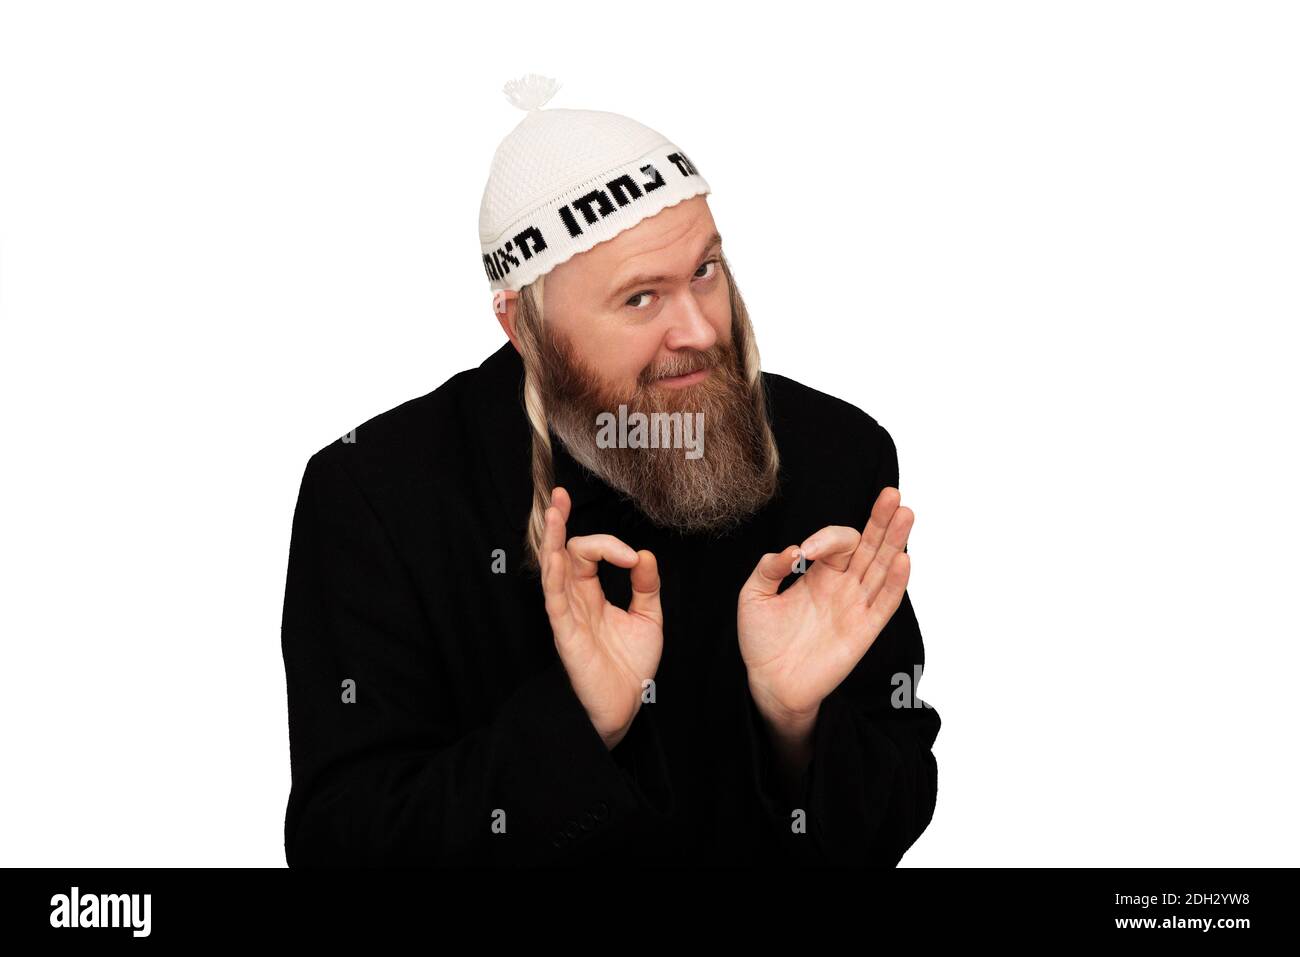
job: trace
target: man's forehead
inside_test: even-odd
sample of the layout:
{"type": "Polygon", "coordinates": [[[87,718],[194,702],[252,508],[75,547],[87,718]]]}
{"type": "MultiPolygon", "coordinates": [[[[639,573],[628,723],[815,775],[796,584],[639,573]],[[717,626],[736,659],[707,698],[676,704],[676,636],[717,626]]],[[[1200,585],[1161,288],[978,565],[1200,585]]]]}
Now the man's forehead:
{"type": "Polygon", "coordinates": [[[700,196],[670,206],[595,247],[593,251],[602,253],[611,261],[621,262],[635,257],[673,249],[692,238],[703,239],[717,232],[715,225],[705,198],[700,196]]]}
{"type": "Polygon", "coordinates": [[[722,241],[704,197],[696,197],[667,208],[556,267],[556,272],[564,273],[589,294],[598,295],[602,300],[616,296],[626,286],[641,283],[648,284],[687,277],[699,266],[697,261],[722,241]]]}
{"type": "Polygon", "coordinates": [[[692,272],[697,266],[697,260],[721,243],[722,237],[706,212],[706,216],[636,236],[631,235],[643,227],[650,226],[654,217],[610,242],[601,262],[593,263],[607,278],[603,284],[610,290],[616,292],[631,285],[664,281],[692,272]],[[618,248],[614,244],[621,239],[629,240],[618,248]]]}

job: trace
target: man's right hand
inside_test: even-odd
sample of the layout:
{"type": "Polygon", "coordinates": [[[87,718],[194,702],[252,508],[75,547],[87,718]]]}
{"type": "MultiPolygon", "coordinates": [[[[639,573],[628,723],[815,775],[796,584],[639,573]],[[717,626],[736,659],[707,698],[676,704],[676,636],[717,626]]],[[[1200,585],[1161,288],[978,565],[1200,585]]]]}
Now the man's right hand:
{"type": "Polygon", "coordinates": [[[546,514],[540,561],[545,604],[557,649],[572,685],[599,735],[610,750],[623,739],[639,709],[644,680],[654,678],[662,652],[662,612],[660,602],[660,583],[655,556],[647,550],[636,551],[612,535],[598,534],[565,539],[571,501],[564,488],[555,488],[546,514]],[[632,597],[627,611],[608,603],[596,573],[600,560],[631,570],[632,597]]]}

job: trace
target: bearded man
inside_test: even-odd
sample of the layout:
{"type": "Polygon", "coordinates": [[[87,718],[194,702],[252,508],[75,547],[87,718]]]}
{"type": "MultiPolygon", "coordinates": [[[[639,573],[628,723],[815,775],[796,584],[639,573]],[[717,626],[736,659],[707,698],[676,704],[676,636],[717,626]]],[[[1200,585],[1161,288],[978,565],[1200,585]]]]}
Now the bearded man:
{"type": "Polygon", "coordinates": [[[933,818],[939,716],[915,689],[925,658],[908,592],[911,510],[899,504],[897,450],[887,430],[858,408],[760,368],[754,332],[705,197],[711,190],[687,155],[660,134],[617,113],[542,108],[555,83],[532,75],[505,88],[527,115],[497,149],[480,211],[480,247],[497,318],[510,341],[479,366],[368,422],[310,457],[294,515],[282,629],[293,779],[284,825],[289,865],[795,864],[895,865],[933,818]]]}

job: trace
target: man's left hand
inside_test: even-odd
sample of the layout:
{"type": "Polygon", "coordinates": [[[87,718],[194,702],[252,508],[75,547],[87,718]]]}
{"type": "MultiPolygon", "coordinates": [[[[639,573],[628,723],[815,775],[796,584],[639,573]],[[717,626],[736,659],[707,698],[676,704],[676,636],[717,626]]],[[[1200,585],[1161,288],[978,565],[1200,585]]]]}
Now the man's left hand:
{"type": "Polygon", "coordinates": [[[825,526],[797,546],[763,556],[739,594],[737,619],[740,648],[755,706],[773,726],[795,736],[810,732],[823,699],[843,681],[874,642],[901,603],[910,573],[910,558],[904,550],[914,519],[912,510],[900,506],[900,490],[887,486],[878,496],[862,534],[846,526],[825,526]],[[793,586],[778,594],[780,583],[791,574],[800,555],[811,564],[793,586]]]}

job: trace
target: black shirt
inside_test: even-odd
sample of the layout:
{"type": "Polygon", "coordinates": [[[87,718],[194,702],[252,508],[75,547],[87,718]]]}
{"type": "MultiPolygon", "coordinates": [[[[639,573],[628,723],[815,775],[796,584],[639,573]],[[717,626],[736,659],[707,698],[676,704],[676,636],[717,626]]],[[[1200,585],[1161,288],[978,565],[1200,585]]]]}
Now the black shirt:
{"type": "MultiPolygon", "coordinates": [[[[430,393],[385,412],[312,455],[305,469],[293,522],[282,625],[292,774],[285,824],[285,852],[289,866],[597,863],[731,865],[764,863],[894,865],[930,822],[936,802],[938,713],[907,689],[924,662],[921,634],[908,596],[850,675],[822,703],[800,797],[782,800],[766,730],[750,697],[736,632],[737,595],[762,554],[796,544],[826,524],[862,528],[881,488],[898,485],[897,454],[889,432],[856,407],[775,374],[763,373],[782,468],[778,496],[741,527],[723,535],[683,534],[653,526],[625,499],[577,463],[554,440],[556,479],[573,497],[567,534],[609,533],[658,557],[665,636],[652,702],[643,704],[624,740],[608,751],[582,708],[556,652],[537,575],[525,567],[525,527],[531,504],[530,434],[521,404],[522,364],[508,343],[476,369],[461,372],[430,393]]],[[[601,564],[599,574],[609,601],[625,608],[631,595],[628,571],[601,564]]]]}

